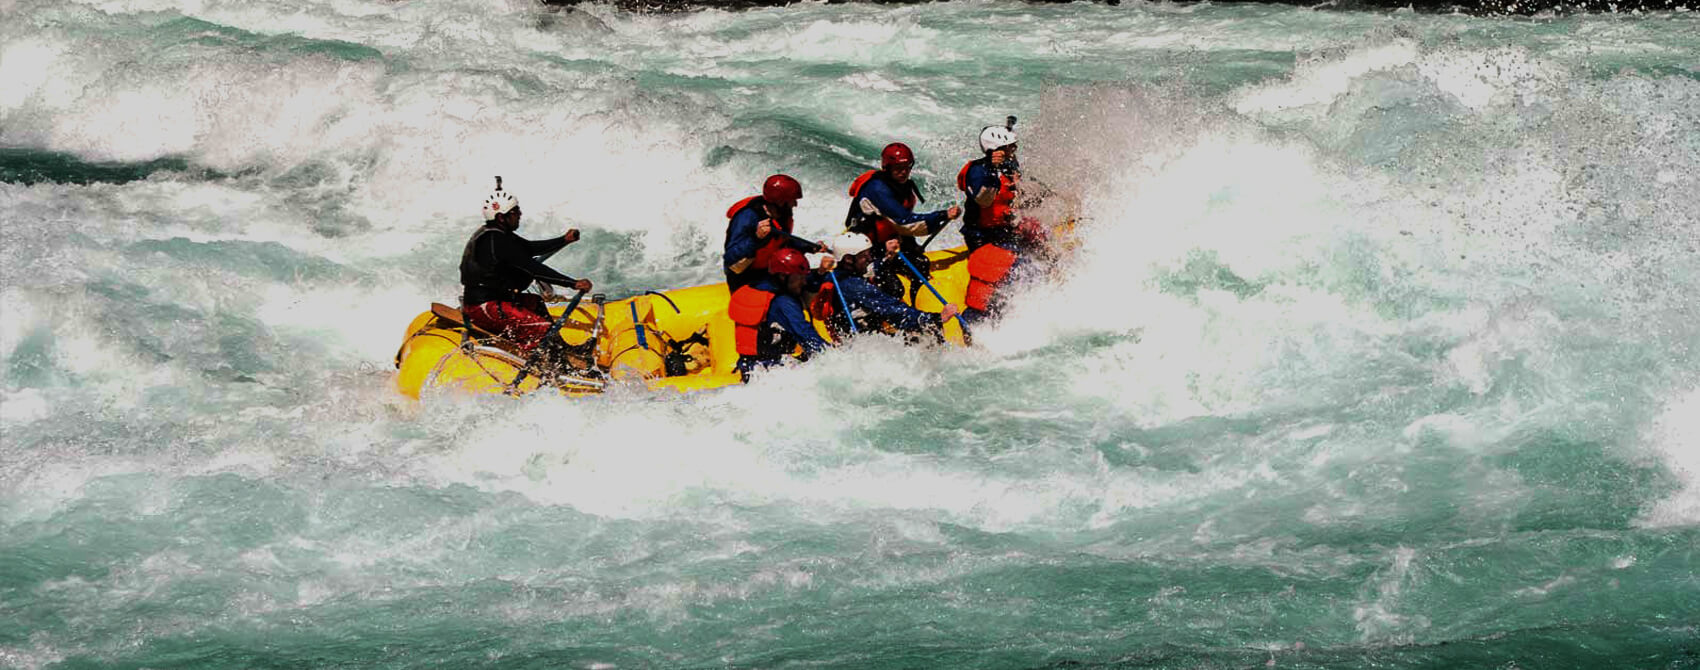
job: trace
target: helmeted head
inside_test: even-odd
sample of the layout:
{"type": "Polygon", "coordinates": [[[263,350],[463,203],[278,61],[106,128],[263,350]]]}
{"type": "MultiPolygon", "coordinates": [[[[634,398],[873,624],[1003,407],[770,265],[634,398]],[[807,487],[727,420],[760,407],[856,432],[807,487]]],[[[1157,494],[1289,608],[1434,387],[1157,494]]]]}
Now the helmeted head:
{"type": "Polygon", "coordinates": [[[776,278],[781,281],[788,291],[794,294],[800,293],[808,275],[809,265],[807,258],[798,250],[787,247],[777,250],[768,262],[767,271],[776,278]]]}
{"type": "Polygon", "coordinates": [[[777,250],[769,260],[767,271],[771,274],[777,276],[804,275],[809,271],[809,262],[803,253],[795,249],[786,247],[777,250]]]}
{"type": "Polygon", "coordinates": [[[1011,151],[1015,149],[1017,142],[1017,136],[1013,129],[1003,126],[991,125],[982,129],[979,136],[979,144],[982,150],[987,153],[1000,149],[1011,151]]]}
{"type": "Polygon", "coordinates": [[[783,174],[776,174],[767,178],[762,189],[762,198],[766,202],[788,210],[796,206],[802,195],[802,189],[800,183],[791,176],[783,174]]]}
{"type": "Polygon", "coordinates": [[[883,170],[890,171],[894,168],[912,168],[915,162],[912,150],[906,144],[895,142],[885,146],[881,153],[881,166],[883,170]]]}
{"type": "Polygon", "coordinates": [[[890,143],[881,151],[881,167],[884,172],[900,183],[907,182],[915,161],[912,150],[904,143],[890,143]]]}
{"type": "Polygon", "coordinates": [[[503,189],[501,176],[496,176],[496,189],[485,198],[482,210],[485,222],[495,221],[499,216],[513,212],[516,219],[518,215],[519,202],[516,197],[503,189]]]}
{"type": "Polygon", "coordinates": [[[861,275],[865,270],[868,259],[867,251],[871,249],[872,245],[871,241],[866,234],[851,232],[846,232],[829,241],[829,249],[837,259],[839,266],[845,268],[852,275],[861,275]]]}
{"type": "Polygon", "coordinates": [[[830,250],[836,257],[840,258],[861,253],[871,248],[872,243],[866,234],[854,232],[846,232],[832,239],[829,244],[830,250]]]}

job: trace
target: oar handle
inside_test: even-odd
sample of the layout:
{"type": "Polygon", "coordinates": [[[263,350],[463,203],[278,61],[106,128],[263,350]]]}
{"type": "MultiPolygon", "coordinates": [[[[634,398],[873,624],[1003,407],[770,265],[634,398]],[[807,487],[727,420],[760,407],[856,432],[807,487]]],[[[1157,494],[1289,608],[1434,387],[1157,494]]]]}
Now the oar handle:
{"type": "MultiPolygon", "coordinates": [[[[559,336],[560,332],[583,298],[586,294],[586,290],[579,290],[572,298],[565,309],[557,319],[551,324],[551,328],[540,342],[547,342],[552,339],[559,336]]],[[[534,358],[538,354],[533,354],[534,358]]]]}
{"type": "Polygon", "coordinates": [[[558,337],[561,330],[586,294],[586,290],[579,290],[572,298],[566,308],[559,317],[555,319],[550,328],[541,339],[509,385],[507,391],[512,394],[531,372],[538,362],[544,351],[543,347],[554,338],[558,337]]]}
{"type": "Polygon", "coordinates": [[[943,298],[939,291],[925,278],[918,269],[907,257],[900,249],[896,254],[899,259],[907,266],[914,275],[916,279],[922,283],[935,297],[942,305],[947,305],[950,303],[943,298]]]}
{"type": "Polygon", "coordinates": [[[941,233],[942,233],[946,226],[941,226],[939,229],[930,234],[928,238],[920,244],[920,249],[923,253],[933,240],[941,233]]]}

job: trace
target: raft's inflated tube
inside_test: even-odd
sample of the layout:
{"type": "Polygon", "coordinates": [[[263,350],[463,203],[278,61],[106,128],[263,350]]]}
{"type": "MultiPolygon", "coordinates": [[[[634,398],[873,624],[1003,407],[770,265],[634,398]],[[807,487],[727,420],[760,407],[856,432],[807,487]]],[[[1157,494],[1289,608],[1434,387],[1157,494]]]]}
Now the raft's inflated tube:
{"type": "Polygon", "coordinates": [[[922,283],[935,297],[943,306],[949,304],[936,288],[932,284],[903,253],[897,253],[896,256],[901,259],[914,275],[916,279],[922,283]]]}
{"type": "Polygon", "coordinates": [[[615,334],[611,342],[611,350],[616,352],[610,362],[610,375],[619,379],[634,378],[653,379],[665,376],[665,352],[660,350],[662,346],[662,338],[651,338],[639,317],[635,300],[628,303],[632,319],[632,328],[615,334]]]}

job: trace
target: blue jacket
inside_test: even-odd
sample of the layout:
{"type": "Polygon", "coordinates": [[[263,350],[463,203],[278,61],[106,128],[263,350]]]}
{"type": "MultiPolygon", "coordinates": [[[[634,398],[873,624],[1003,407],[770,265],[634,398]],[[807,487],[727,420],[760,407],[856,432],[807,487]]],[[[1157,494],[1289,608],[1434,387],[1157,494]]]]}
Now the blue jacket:
{"type": "Polygon", "coordinates": [[[750,362],[765,366],[777,363],[797,345],[802,346],[804,358],[823,351],[829,345],[819,335],[807,317],[804,307],[797,297],[788,294],[775,278],[765,277],[752,283],[752,288],[773,293],[774,297],[770,302],[759,332],[758,355],[754,357],[741,357],[739,367],[748,370],[750,362]]]}
{"type": "Polygon", "coordinates": [[[866,234],[878,244],[882,241],[876,231],[876,222],[881,219],[889,220],[899,228],[898,235],[905,253],[916,254],[920,248],[914,237],[934,234],[945,226],[948,210],[919,213],[904,205],[904,199],[913,192],[918,203],[920,199],[914,183],[898,184],[878,170],[863,185],[852,200],[846,222],[847,230],[866,234]]]}
{"type": "Polygon", "coordinates": [[[767,239],[757,238],[756,233],[759,222],[769,218],[763,206],[764,201],[759,197],[752,200],[730,218],[724,242],[723,267],[730,290],[734,290],[766,276],[765,268],[748,267],[741,273],[734,273],[732,266],[746,259],[753,259],[757,251],[778,235],[784,240],[783,245],[805,253],[815,253],[821,251],[819,245],[786,233],[775,224],[767,239]]]}
{"type": "MultiPolygon", "coordinates": [[[[835,269],[832,278],[837,289],[851,309],[862,312],[857,320],[858,329],[864,329],[884,323],[906,332],[916,332],[939,327],[941,323],[938,314],[921,311],[882,291],[864,277],[849,275],[847,271],[835,269]]],[[[848,325],[841,314],[844,308],[835,299],[833,304],[838,310],[831,321],[838,331],[848,333],[848,325]]]]}
{"type": "Polygon", "coordinates": [[[974,196],[983,189],[988,188],[995,192],[1001,187],[1001,180],[986,158],[969,163],[963,178],[966,197],[963,207],[963,219],[962,234],[966,245],[971,251],[985,244],[995,244],[1012,250],[1016,248],[1016,235],[1014,229],[1009,227],[987,228],[978,225],[981,208],[974,196]]]}

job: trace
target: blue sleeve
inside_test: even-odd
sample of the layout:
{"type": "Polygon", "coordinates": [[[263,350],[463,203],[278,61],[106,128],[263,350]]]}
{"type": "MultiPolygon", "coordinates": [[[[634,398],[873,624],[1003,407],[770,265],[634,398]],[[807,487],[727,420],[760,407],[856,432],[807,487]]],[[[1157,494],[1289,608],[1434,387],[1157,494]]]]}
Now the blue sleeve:
{"type": "Polygon", "coordinates": [[[971,198],[984,188],[989,187],[995,189],[1002,185],[1000,181],[988,165],[976,163],[970,166],[965,177],[965,182],[967,187],[966,194],[971,198]]]}
{"type": "Polygon", "coordinates": [[[781,326],[810,354],[822,352],[828,345],[819,335],[807,318],[800,302],[794,296],[779,294],[771,301],[768,312],[768,318],[781,326]]]}
{"type": "Polygon", "coordinates": [[[765,242],[756,237],[757,224],[764,218],[753,206],[739,212],[729,221],[723,257],[723,268],[729,270],[731,266],[743,260],[754,257],[756,252],[765,242]]]}
{"type": "Polygon", "coordinates": [[[861,197],[870,201],[883,217],[898,225],[910,225],[920,221],[926,221],[929,234],[935,232],[944,225],[948,211],[942,210],[923,214],[915,212],[904,206],[900,198],[879,180],[870,180],[860,193],[861,197]]]}
{"type": "Polygon", "coordinates": [[[858,277],[845,278],[839,276],[836,286],[841,290],[848,303],[855,307],[860,307],[872,315],[886,320],[899,329],[912,332],[920,330],[925,326],[936,325],[936,315],[918,310],[883,292],[866,280],[858,277]]]}

